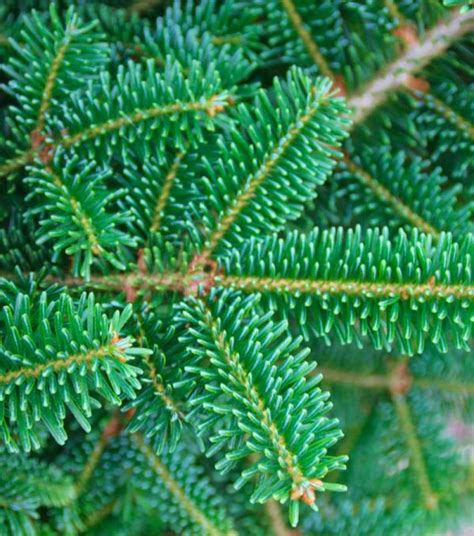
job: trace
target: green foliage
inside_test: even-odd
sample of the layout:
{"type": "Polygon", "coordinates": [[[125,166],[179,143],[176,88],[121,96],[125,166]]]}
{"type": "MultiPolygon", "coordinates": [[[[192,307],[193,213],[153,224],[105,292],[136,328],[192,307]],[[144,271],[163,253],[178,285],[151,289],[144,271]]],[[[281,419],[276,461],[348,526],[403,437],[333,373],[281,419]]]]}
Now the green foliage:
{"type": "Polygon", "coordinates": [[[272,308],[280,312],[288,311],[297,318],[299,325],[328,340],[329,333],[333,331],[340,342],[357,342],[363,344],[362,336],[367,337],[377,349],[390,349],[393,343],[398,351],[410,355],[423,352],[426,340],[430,340],[445,352],[450,345],[468,349],[472,334],[471,263],[473,247],[471,234],[458,244],[448,235],[443,235],[438,244],[434,244],[431,237],[414,232],[410,235],[400,232],[394,241],[390,240],[386,231],[370,230],[363,234],[360,228],[346,233],[341,228],[325,231],[315,230],[308,234],[294,232],[283,239],[275,235],[262,239],[252,239],[243,244],[242,248],[223,260],[227,277],[226,284],[235,288],[265,294],[272,308]]]}
{"type": "Polygon", "coordinates": [[[0,533],[9,536],[188,534],[285,536],[298,524],[302,534],[394,535],[454,532],[467,516],[473,491],[469,433],[474,418],[472,348],[474,326],[472,139],[472,50],[473,11],[432,0],[255,0],[157,0],[83,1],[5,0],[0,8],[1,118],[0,147],[0,331],[0,533]]]}
{"type": "MultiPolygon", "coordinates": [[[[285,332],[287,327],[284,322],[273,323],[268,315],[257,315],[255,297],[234,297],[226,293],[209,306],[201,301],[193,301],[184,305],[178,319],[187,326],[183,341],[190,354],[184,369],[193,376],[201,376],[203,385],[191,398],[191,404],[205,411],[203,422],[199,424],[199,434],[210,436],[211,447],[207,454],[212,455],[224,450],[226,456],[216,465],[220,471],[228,472],[236,461],[252,456],[252,462],[235,484],[238,489],[258,474],[258,481],[251,498],[251,502],[264,502],[272,498],[285,503],[292,492],[307,496],[310,504],[312,490],[337,489],[335,485],[325,484],[320,480],[331,470],[343,468],[344,459],[325,455],[340,436],[336,421],[324,417],[331,407],[326,401],[328,394],[315,388],[321,376],[311,375],[314,365],[304,362],[309,350],[299,349],[300,340],[292,340],[285,332]],[[223,417],[226,427],[215,430],[216,422],[223,417]]],[[[293,501],[291,509],[291,522],[296,525],[298,518],[298,502],[293,501]]],[[[200,385],[199,380],[182,379],[200,385]]]]}
{"type": "Polygon", "coordinates": [[[28,216],[39,214],[40,218],[37,242],[40,245],[47,241],[54,241],[54,252],[64,251],[73,258],[73,274],[90,278],[90,268],[95,258],[109,262],[118,269],[124,269],[124,264],[120,262],[120,250],[128,246],[133,247],[136,241],[118,227],[124,225],[130,215],[126,212],[115,214],[108,208],[114,201],[124,194],[123,190],[110,191],[107,186],[107,179],[112,171],[97,170],[95,162],[84,162],[75,157],[61,162],[62,153],[58,152],[49,168],[35,167],[30,170],[25,182],[31,189],[28,199],[33,204],[28,216]]]}
{"type": "Polygon", "coordinates": [[[1,327],[2,338],[0,388],[2,441],[14,452],[20,448],[26,451],[41,447],[38,432],[39,423],[46,428],[58,443],[62,444],[66,441],[67,435],[62,424],[68,410],[85,430],[91,430],[88,420],[94,407],[101,404],[90,395],[95,392],[111,403],[121,404],[120,394],[133,398],[135,389],[140,385],[136,378],[137,370],[126,361],[136,352],[127,339],[116,339],[129,315],[130,311],[115,314],[111,321],[104,315],[99,304],[95,304],[93,295],[83,294],[76,305],[68,295],[63,294],[53,301],[49,301],[45,293],[36,298],[20,293],[11,298],[4,293],[7,303],[3,309],[1,327]]]}

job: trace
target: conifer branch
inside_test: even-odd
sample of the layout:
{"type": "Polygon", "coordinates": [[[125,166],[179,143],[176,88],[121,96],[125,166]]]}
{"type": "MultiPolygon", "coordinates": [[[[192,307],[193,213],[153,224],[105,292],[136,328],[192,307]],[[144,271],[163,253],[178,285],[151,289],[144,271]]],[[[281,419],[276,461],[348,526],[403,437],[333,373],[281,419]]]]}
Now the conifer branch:
{"type": "MultiPolygon", "coordinates": [[[[372,390],[384,390],[392,388],[394,381],[393,376],[380,374],[361,374],[356,372],[338,369],[323,367],[318,367],[318,371],[323,375],[324,381],[330,384],[339,384],[357,387],[372,390]]],[[[465,394],[469,396],[474,396],[474,384],[431,378],[423,378],[412,376],[410,380],[413,387],[427,390],[430,389],[452,393],[465,394]]]]}
{"type": "Polygon", "coordinates": [[[231,343],[227,340],[226,333],[221,330],[218,322],[213,316],[212,312],[201,302],[204,306],[205,320],[207,327],[215,338],[215,345],[229,367],[234,373],[236,378],[243,387],[250,406],[263,425],[269,436],[271,443],[278,454],[278,460],[282,468],[291,478],[294,488],[299,488],[301,484],[308,480],[297,463],[294,461],[298,459],[291,451],[288,446],[285,438],[281,433],[273,419],[270,411],[261,395],[254,384],[251,373],[248,372],[240,361],[238,353],[232,350],[231,343]]]}
{"type": "Polygon", "coordinates": [[[335,76],[321,52],[318,46],[312,37],[310,32],[306,29],[304,21],[299,13],[293,0],[280,0],[282,5],[285,10],[290,21],[295,30],[301,39],[311,59],[323,75],[334,81],[335,76]]]}
{"type": "MultiPolygon", "coordinates": [[[[329,105],[329,97],[322,94],[320,98],[315,100],[304,115],[297,117],[294,123],[285,132],[281,133],[281,138],[269,153],[256,171],[253,176],[249,177],[245,185],[222,215],[220,216],[216,227],[207,241],[202,256],[205,258],[210,257],[216,248],[242,212],[255,196],[258,188],[262,185],[282,159],[284,158],[286,153],[292,145],[297,140],[305,126],[309,123],[321,108],[329,105]]],[[[312,88],[312,93],[316,94],[316,89],[312,88]]]]}
{"type": "MultiPolygon", "coordinates": [[[[69,203],[76,220],[82,227],[89,243],[91,251],[94,255],[99,256],[103,251],[103,249],[99,242],[91,217],[86,214],[82,208],[78,200],[69,192],[65,197],[69,203]]],[[[56,174],[50,166],[46,166],[45,170],[51,178],[55,186],[60,190],[68,190],[68,189],[57,172],[56,174]]]]}
{"type": "Polygon", "coordinates": [[[221,112],[224,107],[229,103],[226,97],[219,94],[217,94],[204,101],[179,102],[163,106],[154,106],[150,108],[136,111],[130,115],[111,119],[101,124],[95,125],[83,131],[78,132],[56,143],[56,146],[60,146],[67,148],[93,140],[98,137],[119,130],[124,127],[137,125],[151,119],[159,117],[196,112],[204,112],[211,116],[221,112]]]}
{"type": "Polygon", "coordinates": [[[368,186],[373,193],[381,200],[391,206],[395,212],[412,225],[418,228],[423,232],[432,235],[438,240],[440,236],[440,232],[431,225],[418,214],[385,187],[366,171],[356,164],[346,155],[344,161],[349,171],[355,175],[364,185],[368,186]]]}
{"type": "Polygon", "coordinates": [[[52,61],[49,69],[40,103],[36,128],[37,132],[42,132],[45,125],[45,117],[50,105],[58,75],[63,61],[70,46],[73,35],[73,27],[72,27],[61,45],[58,49],[55,56],[52,61]]]}
{"type": "MultiPolygon", "coordinates": [[[[109,437],[107,433],[107,426],[101,434],[88,459],[84,465],[75,485],[75,498],[79,497],[83,492],[90,481],[93,474],[97,466],[108,443],[109,437]]],[[[112,419],[116,419],[115,415],[112,419]]]]}
{"type": "Polygon", "coordinates": [[[381,72],[367,85],[363,87],[348,99],[349,106],[355,110],[352,117],[354,126],[363,121],[372,111],[386,100],[389,94],[405,86],[409,83],[411,76],[420,70],[442,53],[454,42],[473,29],[474,25],[474,11],[470,10],[463,13],[455,11],[445,20],[441,21],[428,32],[420,43],[407,48],[398,59],[381,72]]]}
{"type": "Polygon", "coordinates": [[[314,294],[322,294],[375,297],[379,298],[396,296],[401,300],[409,300],[413,298],[425,298],[429,297],[448,298],[452,296],[458,299],[474,299],[474,285],[452,285],[440,284],[430,281],[426,283],[395,283],[319,280],[314,280],[256,277],[258,276],[242,277],[228,275],[230,276],[216,276],[216,281],[219,286],[226,288],[233,288],[248,292],[262,292],[314,294]]]}
{"type": "Polygon", "coordinates": [[[429,510],[435,510],[438,506],[438,497],[432,489],[423,455],[422,448],[413,422],[410,408],[404,395],[392,392],[392,397],[401,428],[404,434],[406,442],[410,452],[411,463],[413,464],[413,468],[423,499],[425,507],[429,510]]]}
{"type": "Polygon", "coordinates": [[[166,407],[171,409],[180,419],[184,420],[186,416],[182,411],[178,403],[167,394],[166,389],[163,383],[160,379],[158,372],[154,364],[151,356],[145,355],[143,360],[147,367],[149,377],[152,383],[153,388],[155,393],[162,399],[166,407]]]}
{"type": "Polygon", "coordinates": [[[112,514],[119,499],[116,497],[110,502],[91,514],[84,520],[82,521],[82,525],[78,529],[80,533],[86,533],[94,527],[98,525],[112,514]]]}
{"type": "MultiPolygon", "coordinates": [[[[213,536],[222,536],[223,532],[213,524],[191,499],[187,495],[181,486],[173,477],[170,471],[155,452],[147,444],[141,434],[133,434],[133,438],[139,449],[145,456],[152,469],[157,473],[164,483],[170,493],[175,497],[178,502],[186,511],[192,520],[204,530],[206,534],[213,536]]],[[[236,532],[231,530],[224,533],[229,536],[235,536],[236,532]]]]}
{"type": "Polygon", "coordinates": [[[91,366],[95,360],[101,360],[107,357],[111,357],[116,360],[122,363],[127,362],[121,351],[115,344],[101,346],[86,353],[81,353],[58,359],[45,363],[37,364],[31,367],[24,367],[0,374],[0,384],[9,384],[14,383],[21,378],[29,379],[30,378],[39,378],[42,374],[48,370],[52,370],[58,373],[67,369],[73,365],[79,366],[82,365],[91,366]]]}
{"type": "Polygon", "coordinates": [[[451,107],[442,100],[431,94],[422,91],[410,90],[417,99],[425,104],[429,108],[433,110],[444,118],[456,128],[472,140],[474,140],[474,125],[468,120],[463,117],[451,107]]]}
{"type": "Polygon", "coordinates": [[[165,177],[158,200],[157,201],[153,215],[150,229],[154,232],[159,231],[164,210],[166,206],[173,184],[174,179],[175,179],[183,159],[186,153],[182,150],[176,157],[169,171],[165,177]]]}

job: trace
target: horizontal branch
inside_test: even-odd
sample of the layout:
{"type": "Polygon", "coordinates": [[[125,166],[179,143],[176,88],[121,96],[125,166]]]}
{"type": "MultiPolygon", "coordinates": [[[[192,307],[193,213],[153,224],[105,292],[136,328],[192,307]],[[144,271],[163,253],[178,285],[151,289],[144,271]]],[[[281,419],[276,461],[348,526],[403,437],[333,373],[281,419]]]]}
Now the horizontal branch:
{"type": "MultiPolygon", "coordinates": [[[[339,384],[346,385],[368,389],[381,390],[389,390],[393,388],[394,380],[394,376],[390,374],[361,374],[354,372],[345,370],[328,368],[318,366],[317,372],[322,374],[325,382],[332,384],[339,384]]],[[[423,378],[411,377],[410,381],[412,386],[422,389],[433,389],[452,393],[465,394],[469,396],[474,396],[474,383],[471,384],[434,378],[423,378]]]]}
{"type": "Polygon", "coordinates": [[[249,292],[266,292],[341,295],[375,297],[380,298],[397,296],[402,300],[408,300],[412,298],[421,298],[432,297],[447,298],[453,296],[459,299],[474,299],[474,285],[464,285],[460,284],[448,285],[434,282],[420,283],[398,283],[316,280],[292,279],[251,276],[216,276],[218,286],[235,288],[249,292]]]}
{"type": "Polygon", "coordinates": [[[354,126],[362,121],[377,107],[385,101],[389,94],[407,85],[414,74],[422,69],[436,57],[443,53],[452,43],[474,29],[474,9],[461,13],[455,11],[448,19],[443,20],[428,32],[422,41],[410,47],[396,60],[385,69],[368,84],[348,99],[348,104],[355,111],[352,117],[354,126]]]}
{"type": "Polygon", "coordinates": [[[57,372],[66,370],[71,366],[85,364],[90,365],[92,361],[110,356],[122,362],[126,361],[124,357],[120,355],[120,351],[117,346],[111,344],[90,351],[84,354],[75,354],[63,359],[58,359],[46,363],[42,363],[31,367],[23,367],[0,375],[0,384],[8,384],[13,383],[22,378],[37,378],[43,374],[46,370],[51,369],[57,372]]]}

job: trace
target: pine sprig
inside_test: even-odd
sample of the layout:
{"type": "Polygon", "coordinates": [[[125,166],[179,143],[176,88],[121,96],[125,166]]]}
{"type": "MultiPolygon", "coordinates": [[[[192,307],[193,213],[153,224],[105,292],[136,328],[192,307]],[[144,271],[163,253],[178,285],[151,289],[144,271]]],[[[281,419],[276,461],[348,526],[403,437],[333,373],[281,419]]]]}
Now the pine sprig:
{"type": "Polygon", "coordinates": [[[395,345],[400,351],[410,355],[424,350],[426,340],[430,340],[445,352],[450,345],[467,350],[472,340],[473,289],[471,271],[473,247],[471,234],[458,244],[448,235],[443,235],[435,246],[429,237],[414,232],[408,236],[401,231],[392,243],[386,232],[368,231],[363,235],[360,229],[343,233],[342,229],[323,231],[316,230],[308,234],[291,233],[285,240],[276,236],[248,241],[239,252],[235,252],[224,261],[225,275],[219,281],[219,285],[267,295],[271,305],[278,310],[291,310],[302,325],[319,337],[326,337],[332,331],[341,342],[361,341],[360,336],[365,336],[379,349],[395,345]]]}
{"type": "Polygon", "coordinates": [[[63,444],[67,437],[63,424],[67,409],[86,431],[90,430],[89,418],[93,408],[99,404],[91,395],[96,393],[111,403],[121,404],[121,393],[132,399],[140,385],[136,378],[138,370],[127,362],[137,351],[133,349],[127,339],[120,339],[119,334],[128,318],[130,309],[116,315],[109,321],[91,295],[83,294],[76,306],[71,298],[64,294],[54,300],[48,300],[46,294],[41,294],[36,305],[27,295],[18,293],[14,306],[6,305],[3,310],[1,326],[2,338],[0,386],[0,409],[2,441],[13,451],[20,449],[27,451],[39,448],[39,423],[51,434],[58,443],[63,444]]]}
{"type": "Polygon", "coordinates": [[[122,261],[124,248],[136,246],[136,242],[129,234],[121,230],[131,216],[125,212],[114,214],[109,207],[126,192],[118,189],[112,193],[108,188],[107,178],[112,174],[110,170],[98,170],[94,162],[82,162],[76,157],[69,159],[59,152],[47,168],[36,166],[29,169],[29,175],[24,182],[32,189],[26,200],[31,202],[31,208],[28,213],[29,217],[38,215],[40,228],[37,233],[37,244],[54,241],[54,252],[63,252],[73,258],[73,273],[86,278],[90,278],[90,268],[94,261],[108,262],[117,269],[125,269],[122,261]]]}
{"type": "Polygon", "coordinates": [[[327,395],[317,387],[320,377],[307,378],[314,366],[304,361],[308,351],[300,348],[301,339],[292,340],[284,333],[287,327],[284,322],[273,323],[269,314],[263,316],[256,314],[257,300],[253,297],[235,297],[227,292],[208,305],[201,301],[193,301],[184,305],[179,315],[189,328],[184,340],[190,354],[186,369],[190,374],[201,376],[204,387],[194,397],[192,403],[208,413],[199,428],[201,434],[209,435],[212,446],[208,454],[226,452],[216,467],[226,473],[237,461],[252,455],[253,459],[249,467],[243,471],[235,485],[239,490],[250,478],[259,477],[250,501],[265,502],[272,498],[285,503],[290,499],[290,518],[293,525],[298,524],[298,499],[315,507],[314,490],[339,489],[320,480],[330,471],[343,468],[344,458],[327,457],[327,451],[340,436],[336,421],[325,416],[332,406],[327,403],[327,395]],[[214,427],[222,417],[227,424],[223,427],[214,427]]]}
{"type": "Polygon", "coordinates": [[[322,184],[334,165],[334,159],[339,156],[337,149],[349,123],[340,116],[346,112],[341,100],[332,97],[328,81],[321,81],[314,84],[301,70],[291,69],[284,84],[275,79],[272,95],[260,92],[251,107],[243,104],[237,108],[233,119],[240,125],[240,131],[232,130],[229,134],[218,137],[214,147],[204,147],[202,164],[204,177],[201,185],[202,197],[208,201],[195,203],[199,226],[205,226],[205,234],[202,240],[202,256],[207,257],[220,248],[241,242],[242,238],[256,230],[263,231],[281,228],[287,219],[294,219],[302,211],[304,203],[317,195],[317,186],[322,184]]]}

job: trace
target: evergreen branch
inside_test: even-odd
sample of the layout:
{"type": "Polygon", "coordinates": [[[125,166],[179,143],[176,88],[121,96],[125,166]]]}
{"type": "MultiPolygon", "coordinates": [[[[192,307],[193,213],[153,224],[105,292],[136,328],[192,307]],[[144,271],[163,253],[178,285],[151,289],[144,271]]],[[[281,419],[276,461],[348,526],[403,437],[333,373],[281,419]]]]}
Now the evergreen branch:
{"type": "Polygon", "coordinates": [[[229,530],[224,532],[214,525],[212,521],[208,519],[204,512],[202,512],[194,501],[190,499],[180,483],[175,480],[169,469],[145,441],[141,434],[135,434],[132,436],[139,449],[146,458],[151,467],[159,476],[168,490],[175,498],[180,506],[184,508],[192,520],[206,532],[204,533],[214,536],[221,536],[225,534],[229,536],[235,536],[235,531],[229,530]]]}
{"type": "Polygon", "coordinates": [[[163,213],[169,198],[173,184],[173,182],[176,177],[179,168],[186,153],[182,150],[176,157],[172,165],[164,179],[163,183],[153,214],[150,228],[152,232],[156,232],[160,230],[161,221],[163,216],[163,213]]]}
{"type": "Polygon", "coordinates": [[[64,371],[73,365],[79,366],[84,365],[91,369],[93,363],[98,360],[102,360],[106,358],[111,358],[122,363],[127,363],[120,349],[114,345],[107,345],[87,352],[69,356],[66,359],[62,358],[32,367],[19,368],[0,375],[0,384],[8,385],[17,382],[20,378],[28,379],[33,378],[37,379],[47,371],[52,370],[57,373],[64,371]]]}
{"type": "Polygon", "coordinates": [[[324,483],[321,479],[331,470],[343,468],[344,458],[327,456],[327,451],[340,437],[336,421],[323,417],[331,406],[325,403],[328,395],[317,388],[320,376],[310,378],[309,374],[316,364],[306,362],[307,349],[299,349],[301,338],[293,340],[286,333],[286,322],[272,323],[270,314],[262,315],[257,312],[258,297],[236,295],[225,291],[206,303],[201,299],[192,299],[183,303],[177,319],[184,330],[180,339],[187,353],[181,366],[187,372],[186,383],[195,386],[191,402],[202,415],[202,422],[199,427],[200,434],[208,436],[212,445],[209,454],[226,451],[216,467],[223,472],[228,472],[238,460],[252,456],[252,465],[243,471],[235,486],[238,490],[255,476],[259,476],[251,498],[251,502],[262,503],[272,498],[281,502],[289,501],[290,521],[293,526],[297,524],[300,500],[311,506],[315,504],[315,491],[340,490],[338,486],[324,483]],[[225,427],[215,426],[217,419],[224,419],[225,427]]]}
{"type": "Polygon", "coordinates": [[[401,56],[385,69],[368,84],[353,95],[348,100],[349,106],[354,110],[353,121],[354,126],[363,121],[372,111],[386,100],[389,94],[409,84],[412,75],[419,71],[448,48],[454,42],[473,29],[474,19],[474,10],[461,13],[454,11],[449,18],[440,22],[428,32],[420,43],[407,48],[401,56]]]}
{"type": "MultiPolygon", "coordinates": [[[[397,380],[393,375],[373,374],[363,374],[345,370],[329,368],[319,366],[318,370],[324,377],[325,382],[332,384],[341,384],[373,390],[389,390],[397,380]]],[[[465,394],[469,396],[474,396],[474,384],[431,378],[427,378],[411,376],[409,381],[413,387],[427,390],[430,389],[452,393],[465,394]]]]}
{"type": "Polygon", "coordinates": [[[45,125],[45,117],[51,103],[51,101],[61,66],[71,43],[73,35],[70,33],[66,35],[63,43],[58,49],[54,58],[52,59],[40,103],[36,128],[37,132],[42,132],[45,125]]]}
{"type": "Polygon", "coordinates": [[[426,465],[424,460],[423,453],[412,418],[410,408],[404,395],[395,393],[392,393],[392,397],[401,428],[404,434],[406,442],[410,452],[410,456],[414,471],[416,475],[418,484],[423,498],[425,507],[429,510],[435,510],[438,506],[438,498],[431,486],[426,465]]]}
{"type": "MultiPolygon", "coordinates": [[[[176,368],[170,367],[163,352],[160,347],[161,341],[156,332],[159,327],[154,323],[150,326],[152,333],[151,342],[145,335],[145,328],[140,313],[137,317],[140,328],[140,344],[145,347],[149,346],[153,347],[153,355],[143,357],[144,387],[135,400],[125,406],[124,410],[132,410],[133,414],[127,426],[127,431],[132,433],[141,432],[147,437],[156,453],[161,454],[166,447],[167,452],[173,452],[177,446],[182,434],[183,423],[186,422],[187,416],[183,408],[182,395],[178,388],[173,385],[176,380],[176,368]]],[[[173,348],[169,351],[173,353],[173,348]]]]}
{"type": "MultiPolygon", "coordinates": [[[[87,485],[90,481],[95,470],[109,441],[108,426],[106,426],[100,435],[98,440],[82,469],[82,470],[75,482],[75,498],[79,497],[84,491],[87,485]]],[[[115,415],[112,419],[116,419],[115,415]]]]}
{"type": "Polygon", "coordinates": [[[413,157],[409,158],[406,153],[400,151],[393,154],[382,148],[372,149],[365,147],[353,152],[355,163],[349,156],[341,163],[333,182],[338,187],[336,195],[347,198],[354,206],[353,220],[364,222],[364,226],[387,225],[395,232],[402,228],[416,228],[431,235],[438,242],[442,231],[461,237],[474,229],[471,220],[472,205],[460,203],[460,185],[446,186],[447,179],[441,172],[439,167],[432,169],[421,158],[413,157]]]}
{"type": "Polygon", "coordinates": [[[272,93],[258,92],[253,108],[243,104],[237,108],[235,120],[242,128],[220,136],[215,144],[210,147],[204,146],[202,150],[206,176],[195,177],[203,196],[209,198],[208,203],[195,203],[195,227],[206,227],[204,233],[198,231],[193,234],[203,235],[202,257],[208,258],[224,243],[240,242],[246,234],[254,233],[257,228],[264,230],[280,228],[290,219],[294,219],[303,211],[304,203],[317,195],[316,187],[323,182],[335,163],[334,158],[340,155],[335,148],[345,135],[346,120],[340,117],[346,111],[340,100],[334,98],[326,78],[315,84],[301,69],[291,68],[283,85],[275,78],[272,93]],[[303,162],[301,158],[302,154],[307,155],[303,162]]]}
{"type": "Polygon", "coordinates": [[[145,356],[144,360],[146,365],[148,368],[148,373],[152,383],[153,388],[155,392],[163,401],[166,407],[171,409],[179,418],[183,420],[185,419],[185,415],[180,408],[177,402],[170,397],[167,393],[164,384],[160,381],[159,377],[158,372],[150,356],[145,356]]]}
{"type": "Polygon", "coordinates": [[[393,283],[322,280],[307,280],[303,279],[262,277],[252,276],[248,277],[230,276],[216,276],[216,283],[222,288],[233,288],[247,292],[268,292],[298,294],[313,294],[320,295],[327,294],[336,296],[343,295],[358,297],[373,297],[384,298],[397,297],[403,301],[408,301],[414,298],[446,298],[453,297],[460,299],[474,299],[474,285],[448,285],[435,283],[431,280],[426,283],[393,283]]]}
{"type": "Polygon", "coordinates": [[[110,174],[109,170],[98,171],[94,162],[85,162],[75,158],[64,158],[64,153],[60,150],[54,157],[51,165],[30,167],[26,183],[31,186],[31,192],[27,197],[28,201],[34,200],[34,205],[28,210],[28,215],[40,215],[39,228],[37,232],[37,243],[41,244],[48,241],[54,241],[54,251],[63,251],[68,255],[73,256],[73,273],[89,278],[90,268],[95,260],[101,258],[109,262],[118,269],[125,269],[120,259],[124,248],[136,246],[136,242],[129,234],[120,230],[120,226],[128,222],[130,215],[126,210],[116,215],[109,209],[114,200],[124,195],[125,191],[118,189],[114,192],[107,191],[106,180],[110,174]]]}
{"type": "Polygon", "coordinates": [[[468,120],[463,117],[442,100],[433,95],[422,91],[410,90],[418,100],[422,102],[428,107],[444,118],[456,128],[472,140],[474,140],[474,125],[468,120]]]}
{"type": "Polygon", "coordinates": [[[289,311],[299,319],[302,326],[314,335],[328,339],[328,332],[333,331],[342,343],[360,340],[361,335],[368,336],[376,348],[391,350],[394,341],[402,354],[410,355],[423,351],[426,340],[431,340],[445,353],[449,339],[458,348],[468,349],[472,336],[472,312],[474,305],[474,287],[471,282],[470,261],[472,253],[472,235],[468,234],[459,245],[448,235],[442,235],[435,245],[429,235],[421,235],[414,229],[409,237],[401,230],[391,241],[387,231],[369,230],[363,234],[360,229],[344,232],[341,228],[322,231],[316,229],[308,234],[293,232],[283,239],[275,235],[262,239],[251,239],[222,259],[225,273],[214,276],[216,286],[252,293],[262,293],[269,307],[289,311]],[[441,306],[444,315],[436,314],[441,306]]]}
{"type": "MultiPolygon", "coordinates": [[[[79,222],[83,229],[88,242],[91,246],[91,250],[94,255],[99,256],[103,250],[99,242],[96,231],[92,222],[91,217],[84,213],[78,200],[73,196],[67,196],[67,197],[76,220],[79,222]]],[[[60,190],[67,189],[59,174],[55,173],[51,167],[46,167],[45,170],[50,176],[55,186],[60,190]]]]}
{"type": "Polygon", "coordinates": [[[38,421],[42,423],[59,444],[63,444],[67,438],[63,425],[67,408],[86,431],[90,430],[89,418],[93,404],[90,397],[92,392],[102,395],[106,400],[117,405],[121,403],[120,394],[133,398],[140,385],[136,378],[138,370],[127,362],[132,354],[147,352],[131,348],[128,340],[119,338],[118,334],[131,313],[130,309],[115,315],[110,322],[103,316],[100,306],[95,305],[92,295],[88,297],[84,294],[76,305],[67,295],[63,294],[57,300],[50,300],[44,292],[32,305],[29,297],[16,291],[11,297],[1,295],[7,304],[11,301],[14,305],[5,305],[0,323],[3,333],[0,349],[0,429],[3,440],[11,450],[17,450],[16,435],[25,451],[39,446],[36,428],[38,421]],[[21,408],[15,412],[11,410],[17,399],[22,400],[21,408]]]}
{"type": "Polygon", "coordinates": [[[82,525],[78,529],[80,533],[88,533],[92,529],[99,524],[113,513],[116,506],[119,501],[119,497],[115,497],[114,499],[96,511],[90,514],[86,519],[82,521],[82,525]]]}
{"type": "Polygon", "coordinates": [[[112,119],[79,132],[62,140],[57,145],[67,148],[93,140],[96,138],[121,129],[127,126],[134,126],[154,118],[197,112],[205,112],[208,116],[213,116],[229,103],[220,93],[212,96],[204,101],[192,101],[175,103],[163,106],[154,106],[150,108],[136,111],[132,114],[112,119]]]}
{"type": "Polygon", "coordinates": [[[395,212],[403,219],[408,221],[412,225],[418,228],[423,232],[432,235],[438,240],[441,232],[437,230],[418,214],[370,174],[362,168],[358,166],[346,155],[344,161],[349,171],[355,175],[364,185],[368,186],[375,196],[392,207],[395,212]]]}
{"type": "Polygon", "coordinates": [[[307,29],[303,20],[297,9],[293,0],[279,0],[285,10],[290,21],[295,30],[301,39],[309,55],[314,63],[319,69],[322,74],[332,80],[334,80],[335,76],[318,47],[318,46],[307,29]]]}
{"type": "Polygon", "coordinates": [[[0,177],[6,177],[13,174],[17,172],[33,161],[34,157],[38,154],[39,150],[31,148],[27,150],[12,158],[6,161],[0,165],[0,177]]]}
{"type": "Polygon", "coordinates": [[[270,442],[275,450],[282,470],[286,472],[290,477],[292,482],[292,488],[297,488],[304,482],[308,480],[303,471],[297,462],[297,456],[290,449],[284,436],[278,428],[270,410],[258,390],[254,383],[251,372],[246,370],[241,362],[239,354],[232,349],[232,341],[228,340],[225,332],[221,331],[219,321],[213,317],[212,311],[203,306],[204,324],[213,335],[216,349],[220,353],[229,369],[235,371],[235,378],[238,383],[243,386],[247,400],[249,401],[249,409],[258,417],[269,437],[270,442]]]}
{"type": "Polygon", "coordinates": [[[191,62],[188,75],[184,77],[180,63],[168,57],[163,71],[157,72],[154,62],[147,62],[145,66],[131,62],[119,67],[116,79],[112,80],[109,74],[103,76],[99,88],[90,88],[84,93],[77,94],[58,122],[57,129],[66,132],[65,137],[55,144],[68,149],[74,147],[75,153],[81,153],[98,161],[107,160],[112,152],[131,150],[138,136],[145,145],[141,149],[151,153],[151,145],[155,154],[163,155],[171,143],[175,149],[183,150],[185,146],[194,145],[202,140],[203,130],[215,128],[215,117],[235,102],[222,87],[220,75],[212,65],[206,70],[196,61],[191,62]],[[100,104],[103,98],[111,103],[106,109],[100,104]]]}

